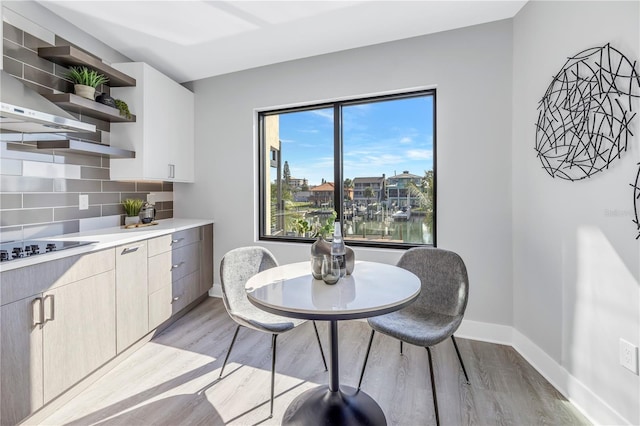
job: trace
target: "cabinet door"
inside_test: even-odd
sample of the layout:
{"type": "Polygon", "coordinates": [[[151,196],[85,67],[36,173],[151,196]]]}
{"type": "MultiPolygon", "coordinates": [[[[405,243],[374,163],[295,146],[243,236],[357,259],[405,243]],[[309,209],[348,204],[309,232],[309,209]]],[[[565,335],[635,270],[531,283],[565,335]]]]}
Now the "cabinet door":
{"type": "Polygon", "coordinates": [[[173,176],[169,179],[177,182],[194,182],[195,178],[194,173],[195,156],[194,147],[195,144],[194,129],[195,124],[194,119],[195,110],[194,109],[195,103],[194,94],[182,86],[174,83],[170,87],[169,91],[171,96],[170,107],[168,113],[173,121],[171,128],[171,137],[169,140],[170,162],[172,165],[173,176]]]}
{"type": "Polygon", "coordinates": [[[111,270],[64,286],[45,293],[43,300],[45,324],[43,328],[44,362],[44,403],[48,402],[116,355],[115,271],[111,270]]]}
{"type": "Polygon", "coordinates": [[[36,323],[41,321],[41,297],[30,297],[0,307],[0,363],[2,370],[0,377],[0,425],[14,425],[38,409],[43,405],[42,342],[42,325],[36,323]]]}
{"type": "Polygon", "coordinates": [[[128,103],[130,110],[136,114],[136,123],[111,123],[111,145],[136,151],[136,157],[132,159],[111,159],[111,178],[115,180],[153,180],[187,182],[194,182],[194,114],[195,98],[193,92],[146,64],[140,62],[112,63],[113,67],[137,79],[136,87],[111,87],[111,95],[128,103]]]}
{"type": "Polygon", "coordinates": [[[121,352],[146,334],[149,329],[148,318],[147,246],[147,242],[143,241],[117,247],[116,252],[116,314],[117,352],[121,352]]]}

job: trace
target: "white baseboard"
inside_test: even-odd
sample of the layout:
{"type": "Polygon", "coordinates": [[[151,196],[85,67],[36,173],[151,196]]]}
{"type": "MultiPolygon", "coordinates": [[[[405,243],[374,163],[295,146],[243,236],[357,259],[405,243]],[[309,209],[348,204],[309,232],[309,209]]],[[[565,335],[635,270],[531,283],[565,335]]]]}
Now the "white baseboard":
{"type": "Polygon", "coordinates": [[[209,296],[212,297],[216,297],[220,298],[222,297],[222,293],[221,284],[219,283],[214,283],[212,287],[209,291],[209,296]]]}
{"type": "Polygon", "coordinates": [[[501,325],[468,320],[464,320],[455,335],[460,337],[500,344],[510,345],[566,398],[592,423],[598,425],[631,425],[631,422],[622,416],[592,390],[579,380],[573,376],[562,366],[522,333],[510,326],[501,325]]]}
{"type": "Polygon", "coordinates": [[[512,337],[513,333],[513,328],[510,326],[467,320],[463,320],[462,323],[454,335],[457,337],[466,338],[488,342],[512,346],[513,341],[512,337]]]}

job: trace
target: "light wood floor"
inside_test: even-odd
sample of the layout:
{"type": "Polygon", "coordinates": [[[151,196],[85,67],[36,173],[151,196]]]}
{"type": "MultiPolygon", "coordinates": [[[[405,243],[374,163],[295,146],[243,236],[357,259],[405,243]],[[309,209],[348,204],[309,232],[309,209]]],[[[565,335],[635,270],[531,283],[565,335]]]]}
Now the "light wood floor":
{"type": "MultiPolygon", "coordinates": [[[[222,380],[216,381],[236,324],[228,317],[220,299],[209,298],[43,422],[48,425],[224,425],[279,425],[287,405],[303,391],[328,382],[328,373],[324,371],[311,323],[307,323],[278,337],[276,396],[273,418],[269,419],[270,371],[271,366],[270,335],[242,328],[222,380]]],[[[458,338],[458,344],[472,384],[466,385],[450,340],[437,345],[433,350],[440,416],[442,425],[555,425],[588,424],[587,420],[511,347],[458,338]]],[[[399,355],[399,341],[376,333],[362,388],[378,402],[391,425],[420,425],[435,424],[426,351],[422,348],[405,345],[404,356],[399,355]]],[[[370,331],[365,321],[339,322],[341,383],[356,387],[370,331]]],[[[328,352],[326,323],[318,322],[323,344],[328,352]]]]}

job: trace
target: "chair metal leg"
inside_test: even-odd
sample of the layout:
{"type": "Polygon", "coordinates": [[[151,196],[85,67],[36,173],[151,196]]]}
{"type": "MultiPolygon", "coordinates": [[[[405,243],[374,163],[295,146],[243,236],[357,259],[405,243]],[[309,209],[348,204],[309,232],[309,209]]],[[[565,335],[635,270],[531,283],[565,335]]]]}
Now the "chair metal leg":
{"type": "Polygon", "coordinates": [[[321,341],[317,327],[315,321],[312,321],[315,332],[320,350],[322,358],[323,363],[324,365],[325,371],[328,371],[327,365],[321,342],[321,341]]]}
{"type": "Polygon", "coordinates": [[[462,359],[455,339],[453,335],[451,335],[451,338],[453,342],[458,358],[464,374],[465,375],[466,383],[470,385],[470,383],[467,372],[462,359]]]}
{"type": "Polygon", "coordinates": [[[275,376],[276,356],[276,344],[277,334],[272,334],[272,361],[271,384],[271,388],[270,409],[270,413],[269,418],[273,417],[274,395],[275,376]]]}
{"type": "Polygon", "coordinates": [[[400,354],[403,355],[403,342],[404,341],[400,340],[400,354]]]}
{"type": "Polygon", "coordinates": [[[438,426],[440,425],[439,420],[439,416],[435,384],[432,357],[431,351],[429,347],[426,348],[428,355],[429,366],[432,391],[435,412],[436,422],[438,426]]]}
{"type": "Polygon", "coordinates": [[[223,372],[227,362],[232,349],[238,334],[240,327],[240,325],[238,325],[233,336],[231,343],[223,363],[220,373],[219,378],[222,378],[223,372]]]}
{"type": "Polygon", "coordinates": [[[372,330],[365,358],[357,388],[358,392],[360,390],[365,370],[369,355],[372,344],[373,339],[375,332],[376,331],[372,329],[372,330]]]}

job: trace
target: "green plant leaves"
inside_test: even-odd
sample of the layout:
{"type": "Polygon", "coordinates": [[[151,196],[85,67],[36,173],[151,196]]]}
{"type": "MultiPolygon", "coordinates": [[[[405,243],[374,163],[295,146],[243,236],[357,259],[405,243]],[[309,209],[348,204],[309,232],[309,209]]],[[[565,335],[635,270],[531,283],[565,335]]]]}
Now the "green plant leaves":
{"type": "Polygon", "coordinates": [[[75,84],[80,84],[92,87],[96,87],[109,81],[109,79],[105,76],[96,71],[85,66],[78,67],[70,67],[69,72],[64,76],[69,79],[75,84]]]}

